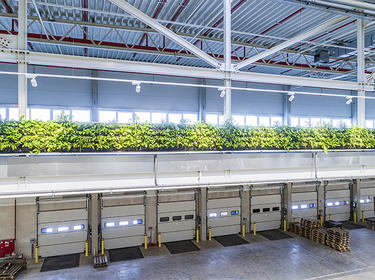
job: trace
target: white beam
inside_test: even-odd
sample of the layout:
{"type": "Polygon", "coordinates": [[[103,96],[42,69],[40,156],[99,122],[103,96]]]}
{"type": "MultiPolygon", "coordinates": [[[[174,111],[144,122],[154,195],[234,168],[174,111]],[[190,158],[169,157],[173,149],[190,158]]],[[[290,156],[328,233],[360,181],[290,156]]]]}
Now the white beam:
{"type": "Polygon", "coordinates": [[[335,25],[347,19],[347,17],[340,17],[340,18],[332,20],[313,29],[304,33],[298,35],[276,46],[262,52],[258,54],[235,65],[235,70],[240,70],[240,69],[245,67],[271,55],[288,47],[306,39],[316,34],[325,30],[330,27],[335,25]]]}
{"type": "Polygon", "coordinates": [[[375,11],[375,5],[367,2],[362,1],[350,0],[330,0],[330,2],[334,2],[340,4],[349,6],[357,8],[367,9],[375,11]]]}
{"type": "MultiPolygon", "coordinates": [[[[18,50],[22,50],[18,54],[17,60],[18,66],[18,72],[23,73],[27,73],[27,66],[25,50],[27,50],[27,4],[26,0],[21,0],[17,3],[19,4],[18,11],[18,50]]],[[[27,102],[28,98],[27,97],[27,77],[24,75],[18,75],[18,105],[19,115],[20,119],[22,116],[27,120],[27,102]]]]}
{"type": "Polygon", "coordinates": [[[225,71],[225,85],[226,91],[224,103],[224,121],[232,121],[231,98],[231,72],[232,68],[231,49],[231,0],[223,0],[224,4],[224,49],[225,71]]]}
{"type": "MultiPolygon", "coordinates": [[[[358,83],[361,83],[358,92],[358,96],[365,96],[365,90],[363,86],[362,86],[365,81],[365,55],[364,51],[365,47],[365,28],[363,19],[358,19],[357,22],[357,59],[358,83]]],[[[358,127],[365,127],[365,98],[358,98],[357,101],[356,119],[358,127]]]]}
{"type": "MultiPolygon", "coordinates": [[[[215,69],[196,67],[174,65],[153,63],[129,61],[78,56],[33,52],[27,52],[27,61],[29,65],[52,66],[94,70],[113,71],[137,73],[143,73],[161,75],[166,75],[182,77],[201,78],[219,80],[225,80],[225,72],[221,70],[215,69]]],[[[251,82],[269,84],[274,84],[323,88],[349,90],[357,91],[359,88],[357,82],[341,81],[291,76],[248,72],[232,72],[232,80],[236,81],[251,82]]],[[[0,62],[18,63],[18,54],[13,51],[5,52],[0,52],[0,62]]],[[[373,87],[366,85],[365,90],[373,90],[373,87]]]]}
{"type": "Polygon", "coordinates": [[[129,14],[133,16],[149,26],[187,50],[216,68],[220,68],[221,64],[220,62],[195,46],[180,36],[171,31],[167,28],[159,23],[155,20],[128,3],[124,0],[109,0],[114,4],[129,14]]]}

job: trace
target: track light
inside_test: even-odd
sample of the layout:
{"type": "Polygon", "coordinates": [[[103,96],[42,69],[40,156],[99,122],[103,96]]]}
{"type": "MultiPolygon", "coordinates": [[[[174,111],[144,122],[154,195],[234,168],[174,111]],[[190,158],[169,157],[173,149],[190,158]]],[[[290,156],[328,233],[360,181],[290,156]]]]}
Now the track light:
{"type": "Polygon", "coordinates": [[[223,98],[225,97],[226,92],[225,88],[218,88],[218,91],[222,92],[220,93],[220,97],[223,98]]]}
{"type": "Polygon", "coordinates": [[[347,96],[346,99],[347,99],[346,103],[347,105],[351,104],[353,100],[352,101],[352,97],[347,96]]]}
{"type": "Polygon", "coordinates": [[[35,87],[33,88],[37,87],[37,83],[36,79],[37,75],[33,74],[30,74],[26,75],[26,78],[32,79],[30,80],[32,87],[35,87]]]}
{"type": "Polygon", "coordinates": [[[288,101],[289,99],[289,102],[292,102],[295,98],[295,93],[288,93],[289,97],[288,101]]]}
{"type": "Polygon", "coordinates": [[[135,86],[136,86],[136,93],[140,93],[141,91],[141,82],[135,81],[137,82],[132,82],[132,85],[135,86]]]}

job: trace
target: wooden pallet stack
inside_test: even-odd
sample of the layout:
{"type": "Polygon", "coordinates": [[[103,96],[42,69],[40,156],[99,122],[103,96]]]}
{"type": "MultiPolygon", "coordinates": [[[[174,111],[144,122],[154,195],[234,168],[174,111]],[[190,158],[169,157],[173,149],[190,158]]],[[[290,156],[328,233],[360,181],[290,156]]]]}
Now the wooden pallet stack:
{"type": "Polygon", "coordinates": [[[349,232],[345,230],[338,228],[329,228],[331,229],[327,229],[327,245],[332,248],[341,252],[349,252],[350,250],[350,241],[349,232]]]}
{"type": "Polygon", "coordinates": [[[313,229],[313,236],[312,240],[319,243],[323,245],[326,245],[327,235],[327,230],[324,228],[315,228],[317,229],[313,229]]]}
{"type": "Polygon", "coordinates": [[[11,257],[6,259],[1,263],[0,264],[0,280],[11,280],[16,279],[16,278],[20,272],[26,269],[27,269],[27,264],[26,259],[22,256],[13,256],[11,257]]]}
{"type": "Polygon", "coordinates": [[[320,228],[320,221],[316,220],[305,219],[301,219],[302,229],[302,236],[303,236],[311,240],[313,240],[313,230],[316,229],[320,228]]]}
{"type": "Polygon", "coordinates": [[[95,255],[94,258],[94,268],[106,268],[108,264],[108,260],[106,255],[95,255]]]}
{"type": "Polygon", "coordinates": [[[367,218],[367,229],[369,229],[375,231],[375,218],[367,218]]]}
{"type": "Polygon", "coordinates": [[[289,227],[290,231],[299,235],[301,234],[301,224],[298,222],[292,222],[289,227]]]}

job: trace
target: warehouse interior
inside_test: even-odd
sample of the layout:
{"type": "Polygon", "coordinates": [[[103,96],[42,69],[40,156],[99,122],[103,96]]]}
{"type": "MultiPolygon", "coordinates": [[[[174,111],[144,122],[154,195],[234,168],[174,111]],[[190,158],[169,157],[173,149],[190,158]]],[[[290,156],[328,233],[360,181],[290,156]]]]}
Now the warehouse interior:
{"type": "MultiPolygon", "coordinates": [[[[375,279],[375,148],[366,143],[360,148],[327,149],[315,148],[297,149],[171,150],[155,151],[151,150],[95,152],[83,149],[72,152],[13,152],[2,137],[6,132],[1,125],[27,125],[28,121],[54,123],[65,119],[81,125],[135,126],[139,125],[185,127],[206,124],[213,128],[229,125],[242,128],[261,128],[310,129],[326,127],[339,131],[352,128],[375,134],[375,72],[375,4],[371,1],[346,0],[5,0],[0,0],[0,270],[13,252],[24,262],[14,274],[19,279],[347,279],[375,279]]],[[[14,139],[28,136],[13,133],[14,139]]]]}

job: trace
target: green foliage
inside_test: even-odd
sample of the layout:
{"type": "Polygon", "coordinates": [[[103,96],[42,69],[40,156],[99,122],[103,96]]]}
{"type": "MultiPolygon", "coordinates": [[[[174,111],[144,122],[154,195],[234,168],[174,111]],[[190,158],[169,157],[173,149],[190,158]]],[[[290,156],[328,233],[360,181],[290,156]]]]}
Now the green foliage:
{"type": "Polygon", "coordinates": [[[334,128],[326,126],[315,128],[297,128],[282,126],[272,128],[266,127],[253,127],[243,128],[227,123],[223,126],[213,126],[208,124],[200,123],[193,125],[182,124],[178,125],[168,124],[155,125],[147,124],[137,124],[122,125],[114,123],[106,124],[91,123],[87,124],[71,122],[65,115],[58,120],[45,122],[28,120],[12,121],[0,121],[0,153],[31,153],[54,152],[93,152],[126,151],[202,151],[229,150],[285,150],[322,149],[326,152],[330,149],[375,149],[375,130],[359,128],[334,128]]]}

